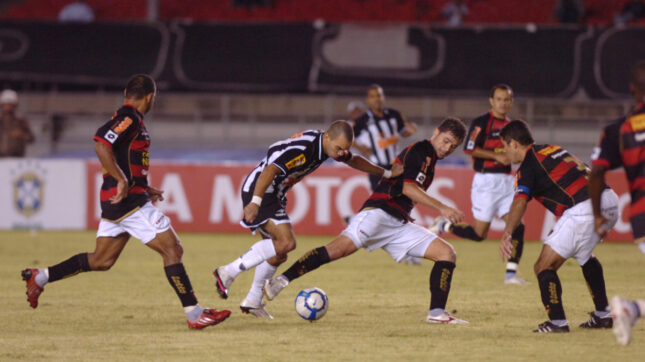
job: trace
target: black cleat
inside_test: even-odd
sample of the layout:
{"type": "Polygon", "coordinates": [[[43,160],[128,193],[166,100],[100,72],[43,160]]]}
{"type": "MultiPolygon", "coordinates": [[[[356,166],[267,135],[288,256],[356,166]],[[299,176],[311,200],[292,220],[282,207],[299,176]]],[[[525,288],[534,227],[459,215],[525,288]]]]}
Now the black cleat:
{"type": "Polygon", "coordinates": [[[599,329],[608,329],[613,327],[613,321],[610,314],[603,318],[596,316],[594,312],[590,312],[590,319],[578,326],[582,328],[599,329]]]}
{"type": "Polygon", "coordinates": [[[570,330],[568,324],[563,326],[558,326],[554,324],[550,321],[546,321],[538,326],[538,329],[533,330],[534,333],[568,333],[570,330]]]}

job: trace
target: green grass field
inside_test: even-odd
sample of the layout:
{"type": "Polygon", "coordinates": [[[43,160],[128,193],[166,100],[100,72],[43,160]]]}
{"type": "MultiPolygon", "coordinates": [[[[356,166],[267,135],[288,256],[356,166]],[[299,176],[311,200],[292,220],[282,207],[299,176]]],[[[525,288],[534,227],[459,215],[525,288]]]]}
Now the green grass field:
{"type": "MultiPolygon", "coordinates": [[[[576,326],[586,320],[593,306],[579,266],[573,261],[568,261],[559,272],[563,285],[563,301],[573,332],[563,335],[536,335],[530,331],[546,319],[532,267],[541,247],[541,243],[527,243],[520,270],[531,284],[527,286],[502,285],[504,264],[499,259],[496,240],[480,243],[452,241],[459,255],[447,308],[458,317],[470,321],[469,325],[429,325],[423,322],[429,303],[428,278],[432,263],[426,260],[421,266],[398,265],[382,250],[369,253],[362,250],[347,258],[325,266],[293,282],[268,308],[275,320],[263,320],[240,313],[238,304],[245,296],[252,279],[252,272],[243,273],[234,283],[228,301],[220,300],[213,286],[212,269],[237,257],[255,241],[251,236],[242,234],[181,234],[185,250],[184,261],[201,305],[234,310],[232,316],[222,324],[199,331],[188,330],[182,309],[163,272],[161,257],[135,240],[131,241],[111,271],[87,273],[47,285],[36,311],[28,306],[20,270],[28,266],[49,266],[79,252],[93,250],[95,233],[91,232],[0,232],[0,285],[1,295],[0,360],[79,360],[266,360],[273,361],[296,360],[488,360],[536,361],[541,360],[596,360],[641,361],[645,358],[645,322],[635,326],[632,344],[626,347],[617,345],[610,330],[582,330],[576,326]],[[293,301],[299,289],[316,285],[326,291],[331,301],[327,316],[315,323],[305,322],[294,312],[293,301]]],[[[595,253],[603,264],[609,297],[615,294],[645,298],[645,258],[633,244],[599,244],[595,253]]],[[[300,237],[290,260],[294,260],[305,252],[329,241],[331,237],[300,237]]],[[[278,270],[283,271],[290,261],[278,270]]]]}

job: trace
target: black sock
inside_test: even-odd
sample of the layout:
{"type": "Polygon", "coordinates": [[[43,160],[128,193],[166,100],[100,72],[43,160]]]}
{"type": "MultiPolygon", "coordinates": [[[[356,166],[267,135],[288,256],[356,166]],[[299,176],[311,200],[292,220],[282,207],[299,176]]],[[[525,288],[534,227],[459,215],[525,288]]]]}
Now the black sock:
{"type": "Polygon", "coordinates": [[[329,256],[325,247],[319,247],[308,252],[304,255],[298,260],[288,269],[282,274],[290,281],[295,279],[310,271],[314,270],[324,264],[328,263],[330,260],[329,256]]]}
{"type": "Polygon", "coordinates": [[[52,282],[72,276],[82,272],[90,271],[91,270],[89,265],[87,253],[82,253],[71,257],[64,261],[48,268],[49,275],[48,282],[52,282]]]}
{"type": "Polygon", "coordinates": [[[180,299],[183,307],[192,306],[196,305],[198,303],[188,276],[182,263],[178,263],[164,267],[168,280],[180,299]]]}
{"type": "Polygon", "coordinates": [[[559,319],[566,319],[561,299],[562,289],[560,281],[556,272],[552,270],[544,270],[538,274],[538,278],[542,301],[544,305],[550,320],[559,319]]]}
{"type": "MultiPolygon", "coordinates": [[[[512,234],[512,242],[513,248],[511,256],[508,260],[508,262],[519,264],[522,254],[523,250],[524,238],[524,233],[525,229],[524,224],[519,224],[515,229],[512,234]]],[[[515,270],[511,270],[507,269],[506,272],[515,272],[515,270]]]]}
{"type": "Polygon", "coordinates": [[[597,258],[593,257],[582,266],[582,270],[594,303],[596,311],[605,311],[608,305],[608,301],[606,293],[603,271],[602,265],[600,263],[597,258]]]}
{"type": "Polygon", "coordinates": [[[451,285],[451,281],[454,269],[456,264],[448,261],[436,261],[430,275],[430,289],[431,295],[430,310],[437,308],[445,309],[451,285]]]}
{"type": "Polygon", "coordinates": [[[467,224],[453,224],[450,228],[450,232],[457,236],[479,242],[483,241],[484,239],[476,233],[473,227],[467,224]]]}

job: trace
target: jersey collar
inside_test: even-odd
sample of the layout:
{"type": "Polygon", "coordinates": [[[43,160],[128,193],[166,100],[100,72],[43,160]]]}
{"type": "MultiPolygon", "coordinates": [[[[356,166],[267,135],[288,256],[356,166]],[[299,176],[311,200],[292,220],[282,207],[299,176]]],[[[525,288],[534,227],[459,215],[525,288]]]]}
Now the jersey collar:
{"type": "Polygon", "coordinates": [[[323,160],[323,148],[322,141],[324,133],[325,132],[321,132],[318,137],[318,158],[319,160],[323,160]]]}
{"type": "Polygon", "coordinates": [[[133,106],[129,104],[123,104],[122,107],[128,107],[135,111],[135,113],[140,117],[138,118],[143,119],[143,114],[139,112],[139,110],[133,106]]]}

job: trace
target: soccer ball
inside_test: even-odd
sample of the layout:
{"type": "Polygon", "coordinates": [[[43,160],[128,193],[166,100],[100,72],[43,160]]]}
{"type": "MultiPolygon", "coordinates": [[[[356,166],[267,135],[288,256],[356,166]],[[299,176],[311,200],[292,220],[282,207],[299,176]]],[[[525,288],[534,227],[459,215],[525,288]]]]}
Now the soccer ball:
{"type": "Polygon", "coordinates": [[[306,320],[313,321],[322,318],[326,313],[329,305],[327,296],[324,291],[316,287],[312,287],[300,291],[295,300],[295,309],[299,316],[306,320]]]}

